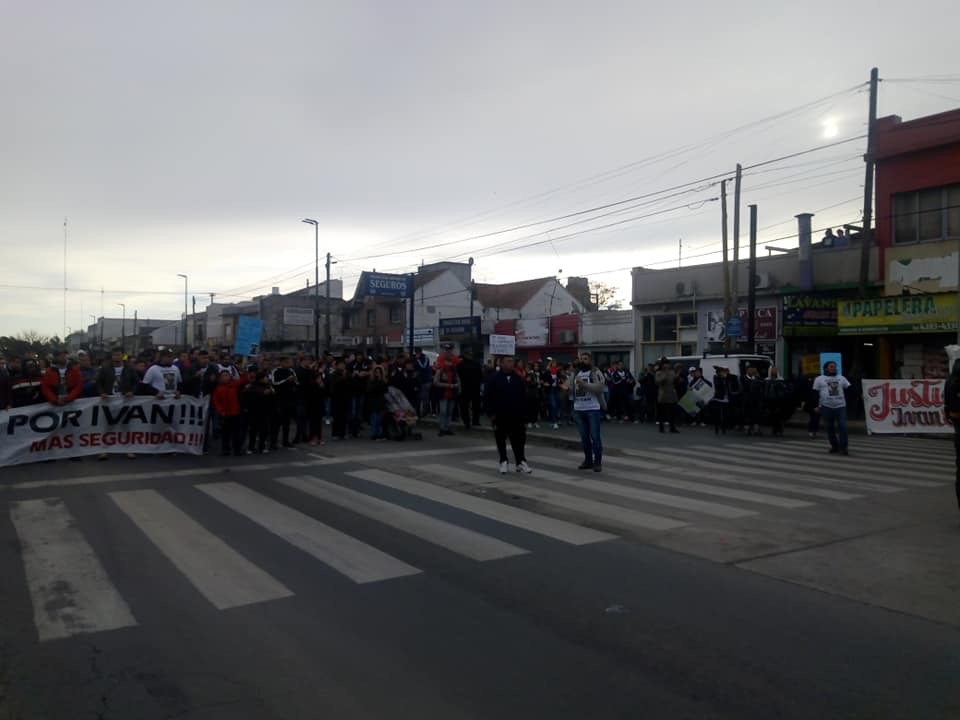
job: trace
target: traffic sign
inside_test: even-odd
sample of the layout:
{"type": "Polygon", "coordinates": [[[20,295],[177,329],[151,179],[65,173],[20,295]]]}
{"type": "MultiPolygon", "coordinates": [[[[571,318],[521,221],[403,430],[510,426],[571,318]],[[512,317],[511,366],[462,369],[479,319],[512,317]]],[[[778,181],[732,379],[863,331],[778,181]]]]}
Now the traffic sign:
{"type": "Polygon", "coordinates": [[[733,317],[728,320],[726,324],[727,337],[738,338],[743,334],[743,323],[740,317],[733,317]]]}

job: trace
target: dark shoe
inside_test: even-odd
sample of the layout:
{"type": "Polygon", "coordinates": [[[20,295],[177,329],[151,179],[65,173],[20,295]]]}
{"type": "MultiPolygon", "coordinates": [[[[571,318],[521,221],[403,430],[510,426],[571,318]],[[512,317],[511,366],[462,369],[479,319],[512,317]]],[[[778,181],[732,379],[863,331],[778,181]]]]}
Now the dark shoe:
{"type": "Polygon", "coordinates": [[[845,456],[848,456],[849,454],[848,449],[845,448],[841,450],[841,454],[845,456]]]}
{"type": "Polygon", "coordinates": [[[598,463],[593,466],[593,472],[598,473],[602,472],[602,465],[598,463]]]}
{"type": "Polygon", "coordinates": [[[830,454],[836,454],[840,452],[839,448],[832,447],[828,452],[830,454]]]}
{"type": "Polygon", "coordinates": [[[664,433],[665,431],[663,425],[660,425],[659,427],[659,431],[660,433],[664,433]]]}
{"type": "Polygon", "coordinates": [[[583,462],[585,463],[581,463],[578,467],[579,470],[588,470],[593,468],[594,467],[592,463],[590,462],[583,462]]]}
{"type": "Polygon", "coordinates": [[[670,430],[670,432],[675,434],[679,434],[679,430],[678,430],[674,427],[673,426],[670,430]]]}

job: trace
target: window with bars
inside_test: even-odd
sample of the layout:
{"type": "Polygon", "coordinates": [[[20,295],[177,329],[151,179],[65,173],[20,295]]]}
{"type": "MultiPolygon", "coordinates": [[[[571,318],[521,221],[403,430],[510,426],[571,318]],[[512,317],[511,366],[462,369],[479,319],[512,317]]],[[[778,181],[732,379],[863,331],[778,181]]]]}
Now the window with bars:
{"type": "Polygon", "coordinates": [[[960,184],[896,194],[893,197],[893,214],[894,244],[903,244],[956,238],[960,238],[960,184]]]}

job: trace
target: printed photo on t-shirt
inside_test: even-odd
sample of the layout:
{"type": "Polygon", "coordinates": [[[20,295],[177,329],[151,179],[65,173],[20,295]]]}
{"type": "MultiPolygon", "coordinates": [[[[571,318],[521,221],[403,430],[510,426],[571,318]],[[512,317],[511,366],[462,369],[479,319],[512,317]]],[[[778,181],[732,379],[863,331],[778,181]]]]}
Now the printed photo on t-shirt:
{"type": "Polygon", "coordinates": [[[176,388],[176,373],[172,372],[164,372],[163,375],[164,387],[166,391],[174,391],[176,388]]]}

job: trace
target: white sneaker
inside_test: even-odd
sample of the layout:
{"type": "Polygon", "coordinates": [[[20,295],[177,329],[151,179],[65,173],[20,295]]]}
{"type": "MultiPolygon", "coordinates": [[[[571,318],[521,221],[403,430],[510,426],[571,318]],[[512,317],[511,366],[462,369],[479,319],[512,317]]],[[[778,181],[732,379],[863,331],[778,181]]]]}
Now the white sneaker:
{"type": "Polygon", "coordinates": [[[559,424],[555,423],[552,425],[552,429],[556,430],[560,428],[559,424]]]}
{"type": "Polygon", "coordinates": [[[525,460],[517,465],[516,471],[521,473],[532,474],[532,470],[525,460]]]}
{"type": "Polygon", "coordinates": [[[509,469],[509,463],[505,461],[500,463],[499,464],[499,473],[502,475],[508,473],[509,469]]]}
{"type": "Polygon", "coordinates": [[[541,427],[539,423],[534,423],[534,428],[539,429],[541,427]]]}

